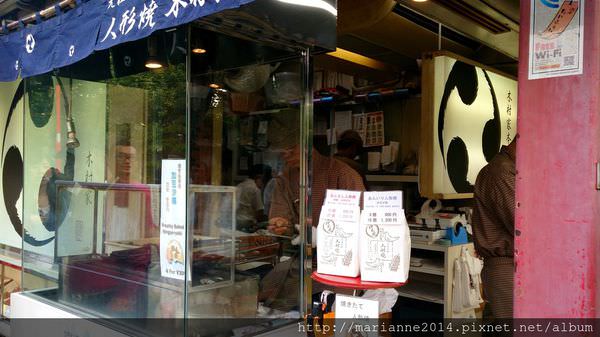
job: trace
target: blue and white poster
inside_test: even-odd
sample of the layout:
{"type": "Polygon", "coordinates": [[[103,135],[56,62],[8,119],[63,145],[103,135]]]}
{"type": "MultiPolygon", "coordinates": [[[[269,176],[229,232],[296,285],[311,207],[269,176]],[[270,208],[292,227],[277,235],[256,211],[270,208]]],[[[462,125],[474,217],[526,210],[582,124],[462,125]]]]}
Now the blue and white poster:
{"type": "Polygon", "coordinates": [[[161,276],[181,280],[185,280],[186,262],[186,210],[187,202],[185,189],[186,189],[186,160],[162,160],[161,191],[160,244],[160,254],[161,276]]]}

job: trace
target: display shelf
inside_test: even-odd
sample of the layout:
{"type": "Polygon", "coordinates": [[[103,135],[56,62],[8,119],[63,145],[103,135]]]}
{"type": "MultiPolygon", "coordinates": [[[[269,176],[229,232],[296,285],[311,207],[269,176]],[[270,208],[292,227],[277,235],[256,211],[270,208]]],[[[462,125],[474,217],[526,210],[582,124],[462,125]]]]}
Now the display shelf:
{"type": "Polygon", "coordinates": [[[380,282],[362,281],[360,276],[356,277],[346,277],[333,275],[321,274],[314,271],[311,276],[313,280],[325,284],[336,287],[344,288],[349,289],[360,289],[358,290],[367,289],[394,288],[401,287],[406,284],[402,282],[380,282]]]}
{"type": "Polygon", "coordinates": [[[472,199],[474,195],[473,193],[459,193],[443,194],[437,193],[439,194],[435,194],[433,199],[445,200],[462,199],[472,199]]]}
{"type": "Polygon", "coordinates": [[[445,252],[450,246],[446,245],[442,245],[434,243],[428,244],[427,243],[415,242],[413,241],[410,246],[414,249],[418,249],[436,251],[445,252]]]}
{"type": "Polygon", "coordinates": [[[274,109],[270,109],[257,111],[249,112],[248,115],[256,115],[271,114],[280,113],[280,112],[285,110],[285,108],[276,108],[274,109]]]}
{"type": "Polygon", "coordinates": [[[9,255],[4,253],[0,253],[0,265],[4,265],[13,268],[20,270],[21,270],[22,261],[21,260],[21,256],[19,255],[13,254],[9,255]]]}
{"type": "Polygon", "coordinates": [[[444,297],[443,284],[439,284],[428,282],[419,282],[415,281],[410,283],[399,289],[397,289],[399,296],[430,302],[440,304],[444,304],[444,297]]]}
{"type": "MultiPolygon", "coordinates": [[[[443,254],[437,254],[440,258],[426,258],[422,267],[410,267],[411,274],[409,278],[411,280],[410,285],[399,289],[400,296],[411,298],[424,301],[442,304],[444,305],[444,318],[460,318],[463,313],[454,313],[452,309],[452,298],[454,274],[454,263],[460,256],[462,248],[465,247],[472,251],[474,248],[472,243],[453,245],[445,245],[434,242],[430,244],[423,242],[417,242],[413,241],[411,244],[412,249],[439,252],[443,254]],[[440,283],[434,283],[430,281],[435,278],[440,279],[440,283]],[[413,272],[419,272],[415,275],[413,272]]],[[[475,312],[467,312],[470,315],[475,312]]]]}
{"type": "Polygon", "coordinates": [[[400,182],[417,183],[418,181],[418,176],[414,175],[396,175],[376,174],[370,174],[365,176],[368,182],[400,182]]]}
{"type": "Polygon", "coordinates": [[[443,262],[439,263],[435,263],[437,262],[433,260],[423,260],[423,262],[422,266],[410,266],[410,271],[422,273],[427,274],[437,275],[444,276],[445,272],[443,262]]]}

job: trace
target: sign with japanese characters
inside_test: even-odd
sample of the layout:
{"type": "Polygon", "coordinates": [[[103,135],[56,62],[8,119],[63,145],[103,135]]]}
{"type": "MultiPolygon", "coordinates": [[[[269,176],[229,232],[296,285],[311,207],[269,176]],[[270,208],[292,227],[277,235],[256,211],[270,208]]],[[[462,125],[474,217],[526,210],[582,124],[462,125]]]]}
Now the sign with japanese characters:
{"type": "Polygon", "coordinates": [[[154,31],[176,26],[190,22],[200,17],[227,9],[238,7],[240,4],[240,0],[106,0],[106,10],[101,23],[96,50],[105,49],[124,42],[136,40],[150,35],[154,31]]]}
{"type": "Polygon", "coordinates": [[[361,279],[368,281],[393,282],[405,282],[408,276],[408,269],[410,258],[410,239],[404,212],[402,209],[391,209],[387,210],[373,209],[364,209],[362,216],[360,238],[361,246],[361,279]]]}
{"type": "Polygon", "coordinates": [[[19,28],[6,34],[7,28],[0,26],[0,81],[14,81],[20,75],[24,78],[46,73],[52,70],[78,62],[88,56],[95,50],[103,50],[119,44],[144,38],[156,31],[178,26],[191,22],[199,18],[225,10],[239,7],[254,0],[107,0],[97,1],[74,1],[75,7],[63,12],[59,6],[55,17],[46,20],[39,15],[34,23],[26,26],[21,23],[19,28]]]}
{"type": "Polygon", "coordinates": [[[411,244],[409,231],[404,211],[402,207],[402,191],[386,191],[384,192],[365,192],[364,199],[364,209],[361,215],[360,240],[360,249],[361,253],[360,264],[361,279],[368,281],[391,282],[404,282],[408,277],[411,244]]]}
{"type": "Polygon", "coordinates": [[[387,192],[364,192],[364,208],[394,208],[403,209],[403,204],[402,191],[391,191],[387,192]]]}
{"type": "Polygon", "coordinates": [[[425,114],[429,114],[426,124],[422,125],[421,144],[430,144],[427,151],[423,150],[421,157],[420,186],[421,195],[434,199],[442,198],[447,195],[473,193],[475,181],[479,172],[500,150],[502,146],[510,143],[517,133],[517,102],[518,98],[517,81],[487,68],[483,68],[464,59],[458,59],[439,53],[432,57],[424,59],[423,68],[429,75],[423,77],[425,81],[422,85],[424,91],[423,98],[427,102],[425,114]]]}
{"type": "MultiPolygon", "coordinates": [[[[73,95],[71,101],[71,107],[80,145],[74,152],[74,181],[90,183],[99,182],[104,182],[106,170],[104,163],[106,157],[105,148],[97,145],[106,143],[105,127],[106,121],[107,87],[102,83],[74,79],[70,81],[63,78],[61,83],[72,83],[73,91],[82,92],[94,92],[94,95],[73,95]]],[[[104,214],[104,203],[94,190],[87,188],[72,187],[62,189],[70,198],[59,198],[57,208],[61,212],[68,211],[68,214],[56,229],[56,239],[54,246],[56,256],[69,256],[96,253],[101,253],[103,242],[103,230],[101,222],[94,228],[95,218],[94,214],[104,214]],[[96,237],[96,243],[92,242],[96,237]]],[[[46,163],[52,162],[52,154],[51,150],[54,145],[52,141],[56,134],[52,130],[58,122],[62,116],[53,116],[50,123],[42,131],[35,128],[32,122],[26,122],[26,133],[35,136],[25,140],[26,147],[31,150],[26,153],[27,158],[37,158],[29,161],[34,163],[41,158],[45,158],[46,163]]],[[[31,232],[40,238],[47,236],[46,232],[42,230],[44,222],[34,218],[30,218],[27,225],[31,232]]],[[[38,171],[31,175],[32,183],[37,181],[47,168],[42,165],[38,167],[31,167],[30,172],[38,171]]],[[[26,202],[25,207],[27,214],[35,214],[41,211],[39,203],[31,203],[26,202]]],[[[35,200],[38,192],[36,185],[31,188],[27,188],[27,194],[35,200]]],[[[61,158],[66,158],[66,147],[61,150],[61,158]]],[[[71,90],[68,86],[61,90],[71,90]]],[[[62,136],[66,138],[64,131],[62,136]]]]}
{"type": "Polygon", "coordinates": [[[360,206],[361,191],[336,190],[329,189],[326,192],[326,196],[325,203],[331,205],[341,205],[360,206]]]}
{"type": "Polygon", "coordinates": [[[181,280],[185,280],[186,262],[186,209],[187,201],[185,189],[186,179],[186,160],[162,160],[161,193],[160,242],[160,254],[161,276],[181,280]]]}
{"type": "Polygon", "coordinates": [[[342,295],[336,295],[335,314],[335,318],[350,319],[379,319],[379,304],[377,301],[364,299],[357,297],[342,295]]]}
{"type": "Polygon", "coordinates": [[[360,208],[357,202],[356,205],[329,203],[333,195],[346,192],[353,193],[358,193],[358,200],[360,200],[360,192],[354,192],[334,190],[328,190],[328,198],[322,208],[317,231],[318,262],[317,269],[319,273],[343,276],[354,277],[358,276],[359,270],[359,249],[358,234],[360,214],[360,208]]]}
{"type": "Polygon", "coordinates": [[[584,0],[531,0],[529,59],[528,79],[537,79],[582,74],[583,70],[584,26],[584,0]]]}

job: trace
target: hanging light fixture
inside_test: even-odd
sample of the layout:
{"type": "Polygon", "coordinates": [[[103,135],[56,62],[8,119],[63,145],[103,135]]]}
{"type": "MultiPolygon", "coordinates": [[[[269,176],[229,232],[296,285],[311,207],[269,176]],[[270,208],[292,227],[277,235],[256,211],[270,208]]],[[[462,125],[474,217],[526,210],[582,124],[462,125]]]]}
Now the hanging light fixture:
{"type": "Polygon", "coordinates": [[[207,51],[204,42],[203,42],[200,34],[198,33],[192,33],[193,35],[191,42],[191,52],[195,54],[205,54],[207,51]]]}
{"type": "Polygon", "coordinates": [[[147,39],[148,45],[148,56],[145,63],[145,67],[151,69],[159,69],[163,67],[163,63],[161,61],[158,56],[158,45],[157,36],[151,36],[147,39]]]}
{"type": "Polygon", "coordinates": [[[192,49],[192,53],[197,54],[203,54],[207,52],[206,49],[200,48],[201,47],[196,47],[192,49]]]}

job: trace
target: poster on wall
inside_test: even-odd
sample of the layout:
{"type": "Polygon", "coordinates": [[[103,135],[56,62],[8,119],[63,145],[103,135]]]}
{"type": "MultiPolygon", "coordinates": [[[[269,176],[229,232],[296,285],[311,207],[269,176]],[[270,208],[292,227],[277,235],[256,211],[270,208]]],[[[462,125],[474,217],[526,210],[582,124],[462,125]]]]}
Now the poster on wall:
{"type": "Polygon", "coordinates": [[[514,79],[464,61],[448,56],[437,54],[431,58],[425,59],[423,67],[423,82],[422,150],[420,168],[421,194],[431,198],[444,198],[472,193],[478,173],[500,150],[502,145],[510,143],[516,134],[517,126],[517,83],[514,79]]]}
{"type": "Polygon", "coordinates": [[[160,256],[161,276],[181,280],[185,280],[186,260],[186,208],[187,204],[186,193],[186,160],[162,160],[161,183],[160,247],[160,256]]]}
{"type": "Polygon", "coordinates": [[[529,57],[529,79],[537,79],[582,74],[583,70],[584,0],[531,0],[530,34],[529,57]]]}
{"type": "Polygon", "coordinates": [[[363,141],[363,147],[369,147],[382,146],[385,144],[384,121],[383,111],[377,111],[364,114],[360,114],[352,115],[352,129],[358,132],[363,141]]]}
{"type": "MultiPolygon", "coordinates": [[[[58,77],[49,75],[43,75],[28,79],[24,116],[24,128],[26,136],[24,140],[24,201],[23,205],[24,247],[28,252],[49,256],[65,256],[91,253],[94,246],[93,237],[101,238],[94,226],[94,190],[69,187],[59,181],[76,182],[103,182],[105,175],[105,156],[106,84],[58,77]],[[70,141],[67,135],[67,115],[72,114],[72,125],[76,131],[77,146],[68,146],[70,141]]],[[[101,242],[97,241],[95,247],[101,247],[101,242]]],[[[100,202],[98,211],[102,212],[100,202]]]]}

